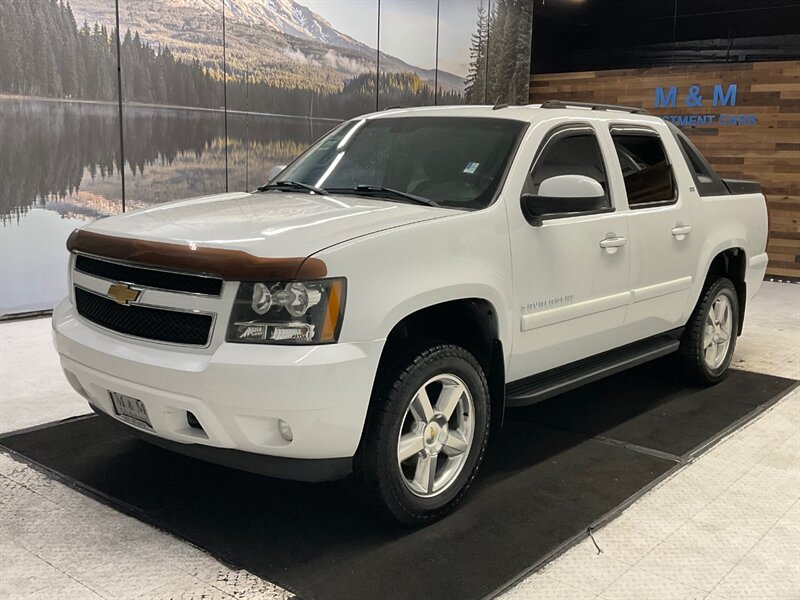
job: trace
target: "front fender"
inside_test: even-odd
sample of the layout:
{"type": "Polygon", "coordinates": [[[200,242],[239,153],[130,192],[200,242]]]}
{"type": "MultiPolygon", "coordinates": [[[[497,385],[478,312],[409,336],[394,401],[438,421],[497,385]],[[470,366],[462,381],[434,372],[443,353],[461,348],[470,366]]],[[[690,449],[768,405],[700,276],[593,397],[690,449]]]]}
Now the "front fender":
{"type": "Polygon", "coordinates": [[[498,323],[498,332],[507,359],[512,347],[512,287],[509,238],[504,208],[497,204],[484,210],[473,212],[454,212],[454,216],[380,232],[335,246],[317,254],[327,264],[329,276],[344,276],[349,280],[344,320],[340,340],[345,341],[385,339],[397,323],[410,314],[427,307],[449,301],[470,298],[484,299],[495,307],[498,323]]]}

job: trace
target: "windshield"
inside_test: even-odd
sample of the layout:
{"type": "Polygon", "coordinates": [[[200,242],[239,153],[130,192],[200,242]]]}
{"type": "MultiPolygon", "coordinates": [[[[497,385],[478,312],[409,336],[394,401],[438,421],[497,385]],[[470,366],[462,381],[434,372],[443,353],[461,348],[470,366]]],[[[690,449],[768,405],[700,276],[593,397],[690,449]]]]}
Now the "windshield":
{"type": "Polygon", "coordinates": [[[491,203],[501,182],[525,123],[517,120],[463,117],[391,117],[347,122],[323,138],[277,177],[277,181],[291,181],[323,188],[330,193],[356,193],[373,195],[397,201],[404,201],[403,194],[431,200],[440,206],[465,209],[481,209],[491,203]]]}

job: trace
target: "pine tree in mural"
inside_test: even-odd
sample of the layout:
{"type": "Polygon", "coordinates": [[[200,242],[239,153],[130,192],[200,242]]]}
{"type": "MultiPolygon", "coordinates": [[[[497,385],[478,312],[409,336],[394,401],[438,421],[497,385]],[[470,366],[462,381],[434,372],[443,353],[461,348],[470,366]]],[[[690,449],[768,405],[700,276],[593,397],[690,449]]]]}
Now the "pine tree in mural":
{"type": "Polygon", "coordinates": [[[529,100],[531,61],[532,30],[533,18],[533,2],[529,0],[521,0],[517,2],[515,39],[514,50],[516,60],[511,78],[512,88],[509,92],[514,104],[527,104],[529,100]]]}
{"type": "Polygon", "coordinates": [[[486,82],[486,54],[488,34],[488,17],[482,3],[478,7],[478,15],[476,25],[476,32],[471,35],[470,56],[470,64],[468,74],[465,80],[465,101],[469,104],[478,104],[485,103],[486,82]]]}
{"type": "Polygon", "coordinates": [[[91,27],[86,23],[78,29],[70,5],[62,0],[3,0],[0,4],[0,91],[22,95],[71,98],[76,97],[99,100],[113,100],[116,88],[115,81],[116,58],[112,42],[112,32],[97,24],[91,27]]]}
{"type": "MultiPolygon", "coordinates": [[[[0,5],[0,92],[22,95],[108,101],[115,101],[117,92],[115,30],[108,30],[105,25],[84,23],[78,28],[70,5],[62,0],[1,0],[0,5]]],[[[222,105],[222,88],[219,75],[196,60],[189,63],[175,60],[168,47],[153,47],[142,40],[137,32],[127,31],[122,39],[123,97],[125,101],[148,103],[179,104],[187,106],[218,107],[222,105]]]]}
{"type": "Polygon", "coordinates": [[[493,103],[498,101],[513,104],[527,104],[530,61],[530,50],[532,23],[532,2],[528,0],[494,0],[491,14],[486,16],[482,3],[478,8],[477,30],[472,37],[469,72],[466,82],[466,99],[468,103],[484,102],[493,103]]]}
{"type": "MultiPolygon", "coordinates": [[[[105,101],[115,101],[117,96],[116,31],[103,25],[85,23],[77,26],[70,4],[61,0],[0,0],[0,93],[19,95],[105,101]]],[[[196,59],[189,61],[176,58],[168,46],[154,45],[142,39],[137,31],[125,31],[121,39],[122,99],[127,102],[221,109],[224,104],[221,66],[196,59]]],[[[375,74],[358,74],[336,91],[298,86],[293,78],[271,82],[253,79],[252,74],[231,70],[228,75],[228,104],[238,110],[251,106],[263,107],[271,113],[341,118],[375,109],[375,74]],[[371,80],[369,90],[364,84],[371,80]]],[[[382,101],[389,105],[434,104],[434,87],[413,73],[382,73],[380,79],[382,101]]],[[[438,100],[442,104],[463,103],[463,96],[455,91],[440,90],[438,100]]],[[[488,19],[485,15],[483,29],[483,52],[488,31],[488,19]]]]}

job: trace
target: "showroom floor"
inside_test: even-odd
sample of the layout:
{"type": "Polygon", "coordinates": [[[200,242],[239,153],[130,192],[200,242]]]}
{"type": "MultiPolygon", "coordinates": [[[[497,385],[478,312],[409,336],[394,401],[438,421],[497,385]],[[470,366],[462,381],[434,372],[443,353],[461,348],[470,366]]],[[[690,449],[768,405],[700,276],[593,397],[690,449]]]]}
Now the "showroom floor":
{"type": "MultiPolygon", "coordinates": [[[[588,598],[675,599],[800,598],[800,390],[796,390],[641,498],[619,517],[505,593],[508,599],[577,599],[588,598]]],[[[229,568],[195,548],[49,478],[8,455],[0,453],[0,598],[205,598],[287,598],[291,594],[247,572],[229,568]]],[[[50,340],[49,319],[0,323],[0,434],[88,412],[86,406],[62,378],[50,340]]],[[[733,360],[736,368],[800,379],[800,285],[766,283],[749,308],[744,332],[733,360]]]]}

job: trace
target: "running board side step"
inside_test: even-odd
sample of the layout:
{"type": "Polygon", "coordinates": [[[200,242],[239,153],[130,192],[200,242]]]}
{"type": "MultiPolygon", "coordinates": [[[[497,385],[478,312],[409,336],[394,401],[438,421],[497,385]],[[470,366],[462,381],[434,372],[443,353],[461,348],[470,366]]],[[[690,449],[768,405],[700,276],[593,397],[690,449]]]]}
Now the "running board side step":
{"type": "Polygon", "coordinates": [[[505,403],[507,407],[518,407],[533,404],[603,378],[666,355],[676,351],[680,345],[680,329],[664,335],[634,343],[523,379],[506,385],[506,398],[505,403]]]}

